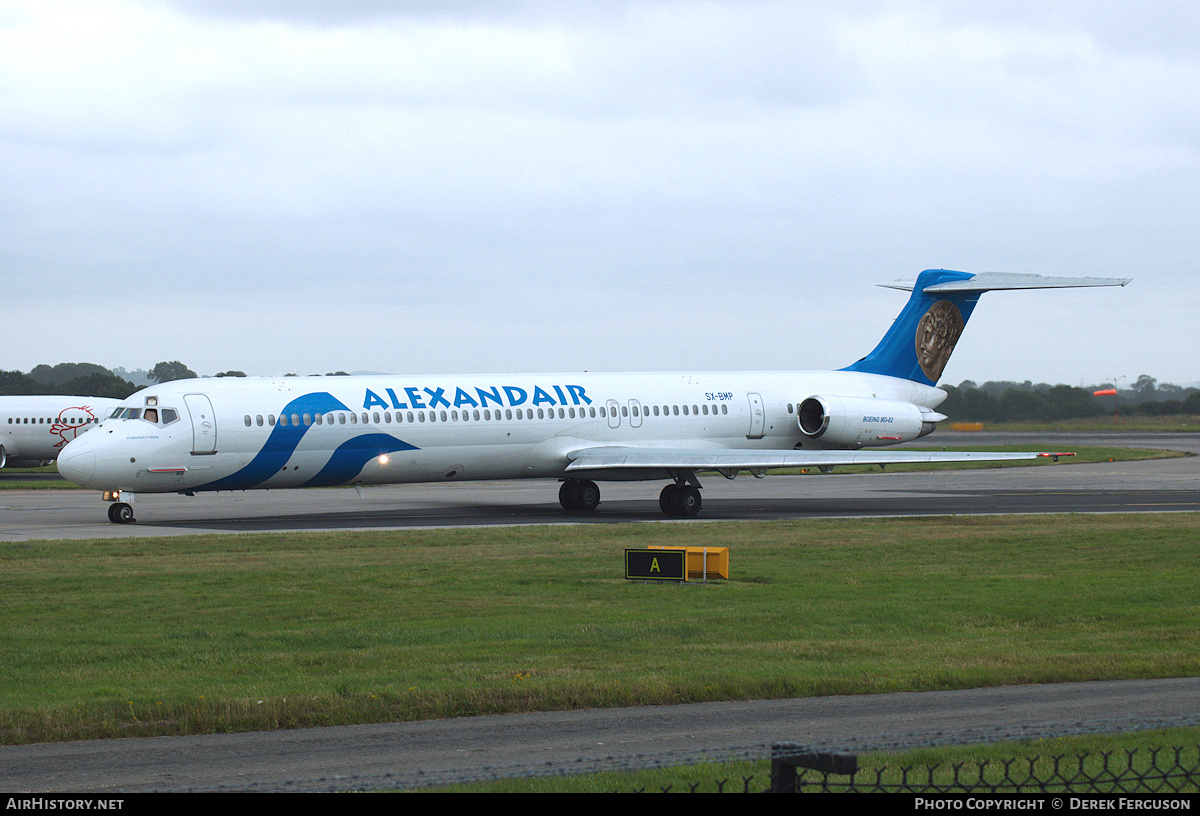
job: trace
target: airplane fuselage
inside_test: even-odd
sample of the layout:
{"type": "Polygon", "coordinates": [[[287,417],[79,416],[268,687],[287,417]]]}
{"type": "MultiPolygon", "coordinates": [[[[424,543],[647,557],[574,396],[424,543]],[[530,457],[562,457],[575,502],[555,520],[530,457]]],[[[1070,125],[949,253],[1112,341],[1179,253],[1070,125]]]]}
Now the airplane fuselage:
{"type": "Polygon", "coordinates": [[[64,446],[78,435],[91,428],[121,402],[117,399],[60,395],[38,395],[34,396],[0,396],[0,467],[38,466],[55,460],[64,446]]]}
{"type": "MultiPolygon", "coordinates": [[[[452,376],[291,377],[275,379],[204,379],[177,381],[144,389],[125,402],[130,417],[106,419],[91,438],[86,485],[108,491],[147,493],[465,480],[566,477],[571,452],[615,444],[630,447],[712,450],[756,450],[854,448],[900,442],[899,419],[886,413],[892,403],[933,408],[946,397],[942,390],[901,379],[865,373],[816,371],[452,376]],[[828,441],[804,435],[796,420],[800,402],[821,392],[871,401],[857,422],[864,430],[857,436],[828,441]],[[156,412],[153,423],[145,418],[148,409],[156,412]],[[177,418],[164,424],[166,410],[177,418]]],[[[660,468],[647,472],[625,468],[588,474],[597,479],[658,479],[667,475],[660,468]]]]}

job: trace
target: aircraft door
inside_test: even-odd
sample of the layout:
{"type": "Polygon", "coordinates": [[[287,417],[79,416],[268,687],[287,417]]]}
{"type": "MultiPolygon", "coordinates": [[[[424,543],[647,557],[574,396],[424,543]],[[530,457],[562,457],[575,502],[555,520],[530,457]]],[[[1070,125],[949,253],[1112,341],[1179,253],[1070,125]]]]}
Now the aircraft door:
{"type": "Polygon", "coordinates": [[[748,393],[751,417],[750,429],[747,438],[752,439],[759,439],[763,437],[765,430],[765,412],[761,395],[757,393],[748,393]]]}
{"type": "Polygon", "coordinates": [[[608,411],[608,421],[609,427],[614,428],[619,427],[620,423],[619,405],[617,401],[609,398],[606,403],[608,411]]]}
{"type": "Polygon", "coordinates": [[[216,429],[215,415],[209,398],[202,394],[188,394],[183,397],[191,417],[193,433],[192,454],[214,454],[216,450],[216,429]]]}
{"type": "Polygon", "coordinates": [[[640,427],[642,423],[642,414],[643,410],[638,400],[634,399],[629,400],[630,418],[630,427],[640,427]]]}

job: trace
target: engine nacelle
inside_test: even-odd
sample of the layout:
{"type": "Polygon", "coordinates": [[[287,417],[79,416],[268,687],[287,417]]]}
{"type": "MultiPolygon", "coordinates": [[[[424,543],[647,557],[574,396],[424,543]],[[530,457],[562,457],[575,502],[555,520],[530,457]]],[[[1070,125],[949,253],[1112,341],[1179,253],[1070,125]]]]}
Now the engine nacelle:
{"type": "Polygon", "coordinates": [[[22,458],[19,450],[14,451],[7,443],[0,443],[0,468],[32,468],[43,467],[51,463],[54,459],[36,459],[22,458]]]}
{"type": "Polygon", "coordinates": [[[948,417],[929,409],[912,403],[872,398],[814,395],[799,403],[797,418],[800,429],[808,437],[831,447],[854,448],[889,445],[919,438],[933,431],[937,422],[948,417]]]}

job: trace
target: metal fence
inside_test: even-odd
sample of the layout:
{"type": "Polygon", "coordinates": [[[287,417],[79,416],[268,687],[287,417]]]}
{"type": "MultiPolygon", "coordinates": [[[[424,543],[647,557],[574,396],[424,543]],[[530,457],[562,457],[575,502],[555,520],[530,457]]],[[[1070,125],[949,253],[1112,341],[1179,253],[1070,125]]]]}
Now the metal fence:
{"type": "Polygon", "coordinates": [[[1114,794],[1163,794],[1200,792],[1200,745],[1192,745],[975,761],[948,764],[859,767],[855,755],[815,754],[777,745],[773,752],[771,778],[767,789],[773,792],[869,792],[939,794],[1114,794]]]}

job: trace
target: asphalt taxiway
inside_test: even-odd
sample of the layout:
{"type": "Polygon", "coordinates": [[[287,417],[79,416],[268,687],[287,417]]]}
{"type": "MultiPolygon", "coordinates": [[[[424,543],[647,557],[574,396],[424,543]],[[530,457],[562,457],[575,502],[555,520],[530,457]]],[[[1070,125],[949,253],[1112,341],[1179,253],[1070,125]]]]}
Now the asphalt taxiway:
{"type": "MultiPolygon", "coordinates": [[[[110,524],[98,493],[73,490],[0,490],[0,541],[173,535],[208,532],[246,532],[373,529],[563,523],[607,523],[665,521],[657,502],[660,483],[601,483],[602,501],[595,514],[568,516],[558,504],[556,482],[535,480],[377,486],[364,488],[361,496],[351,488],[205,493],[190,497],[173,494],[140,496],[134,506],[136,524],[110,524]]],[[[747,477],[729,481],[714,475],[704,479],[703,508],[696,521],[789,519],[840,516],[871,516],[1200,511],[1200,455],[1174,459],[1076,464],[1065,458],[1056,463],[1029,467],[917,472],[747,477]]],[[[1070,451],[1072,447],[1096,445],[1167,449],[1200,454],[1200,434],[1071,434],[1011,435],[938,433],[937,441],[946,446],[1018,444],[1032,450],[1070,451]]]]}

